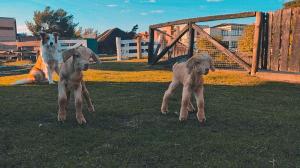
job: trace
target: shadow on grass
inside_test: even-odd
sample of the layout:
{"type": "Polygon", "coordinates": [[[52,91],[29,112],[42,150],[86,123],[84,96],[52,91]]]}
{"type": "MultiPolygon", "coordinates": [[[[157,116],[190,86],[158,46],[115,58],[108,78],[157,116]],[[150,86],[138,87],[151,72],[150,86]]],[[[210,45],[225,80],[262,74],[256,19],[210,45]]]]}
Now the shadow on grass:
{"type": "Polygon", "coordinates": [[[165,70],[171,70],[171,68],[170,66],[158,65],[152,66],[147,64],[147,62],[102,62],[101,65],[95,65],[97,64],[91,65],[91,69],[107,70],[112,71],[140,71],[165,70]]]}
{"type": "Polygon", "coordinates": [[[73,98],[70,104],[67,121],[61,124],[56,121],[57,103],[57,86],[38,85],[9,87],[0,87],[1,124],[0,135],[0,167],[72,167],[76,166],[85,167],[141,167],[145,166],[150,167],[217,167],[221,165],[227,167],[272,167],[270,160],[275,159],[277,167],[294,167],[300,164],[299,157],[300,100],[299,85],[272,83],[256,86],[239,86],[205,85],[205,91],[207,126],[200,127],[193,113],[187,123],[180,123],[174,112],[179,111],[180,105],[181,92],[179,88],[170,101],[170,114],[166,116],[160,114],[161,98],[169,83],[116,83],[88,82],[87,86],[96,106],[96,113],[90,115],[84,107],[84,113],[88,122],[86,126],[78,126],[75,119],[73,98]]]}

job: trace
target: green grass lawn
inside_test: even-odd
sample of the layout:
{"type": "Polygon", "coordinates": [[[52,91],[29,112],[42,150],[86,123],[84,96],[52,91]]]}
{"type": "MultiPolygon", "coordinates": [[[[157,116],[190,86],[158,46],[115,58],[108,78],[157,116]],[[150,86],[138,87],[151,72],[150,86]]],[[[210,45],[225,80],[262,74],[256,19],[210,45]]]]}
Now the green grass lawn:
{"type": "Polygon", "coordinates": [[[88,113],[85,106],[84,113],[88,123],[82,127],[76,123],[73,99],[70,104],[66,123],[57,123],[57,86],[42,85],[8,86],[14,80],[26,77],[26,75],[0,77],[0,167],[6,168],[11,167],[136,167],[231,167],[281,167],[300,167],[300,85],[281,83],[272,83],[249,76],[243,72],[218,71],[211,73],[205,77],[205,92],[207,124],[204,128],[198,124],[195,114],[190,114],[188,122],[180,123],[177,115],[173,112],[178,112],[180,107],[180,88],[170,101],[170,113],[166,116],[160,114],[160,107],[163,94],[171,78],[171,72],[160,67],[148,67],[144,61],[129,61],[121,63],[111,62],[105,62],[100,66],[95,67],[85,73],[88,88],[96,106],[96,113],[88,113]]]}

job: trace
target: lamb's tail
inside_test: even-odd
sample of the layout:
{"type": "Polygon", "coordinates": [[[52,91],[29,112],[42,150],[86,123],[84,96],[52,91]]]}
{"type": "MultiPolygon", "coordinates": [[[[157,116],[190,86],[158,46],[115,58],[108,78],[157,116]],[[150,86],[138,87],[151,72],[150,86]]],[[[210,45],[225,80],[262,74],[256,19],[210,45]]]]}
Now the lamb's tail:
{"type": "Polygon", "coordinates": [[[19,80],[11,84],[12,85],[17,85],[30,84],[34,83],[36,81],[32,78],[27,78],[25,79],[19,80]]]}

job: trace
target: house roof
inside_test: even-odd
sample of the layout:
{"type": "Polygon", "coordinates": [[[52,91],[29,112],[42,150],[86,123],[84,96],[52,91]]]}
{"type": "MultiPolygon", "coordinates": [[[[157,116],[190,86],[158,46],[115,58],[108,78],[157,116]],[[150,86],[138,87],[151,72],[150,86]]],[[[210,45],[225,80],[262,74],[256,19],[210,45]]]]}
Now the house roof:
{"type": "Polygon", "coordinates": [[[243,24],[231,23],[224,23],[217,25],[211,27],[214,28],[227,26],[247,26],[247,24],[243,24]]]}

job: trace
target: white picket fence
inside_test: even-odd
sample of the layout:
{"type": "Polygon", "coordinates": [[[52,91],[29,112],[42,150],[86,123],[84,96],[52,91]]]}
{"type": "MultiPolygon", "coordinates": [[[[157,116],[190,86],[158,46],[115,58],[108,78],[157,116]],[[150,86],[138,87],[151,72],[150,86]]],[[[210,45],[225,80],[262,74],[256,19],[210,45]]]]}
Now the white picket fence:
{"type": "MultiPolygon", "coordinates": [[[[148,42],[150,41],[143,40],[138,37],[139,38],[128,40],[121,40],[121,38],[120,37],[116,37],[116,43],[117,55],[117,59],[118,61],[125,60],[131,58],[135,58],[139,59],[143,57],[147,57],[148,55],[148,42]]],[[[155,47],[158,45],[156,44],[153,46],[155,47]]]]}
{"type": "Polygon", "coordinates": [[[61,47],[62,50],[64,50],[79,47],[77,46],[82,46],[87,47],[87,40],[59,40],[61,47]]]}

